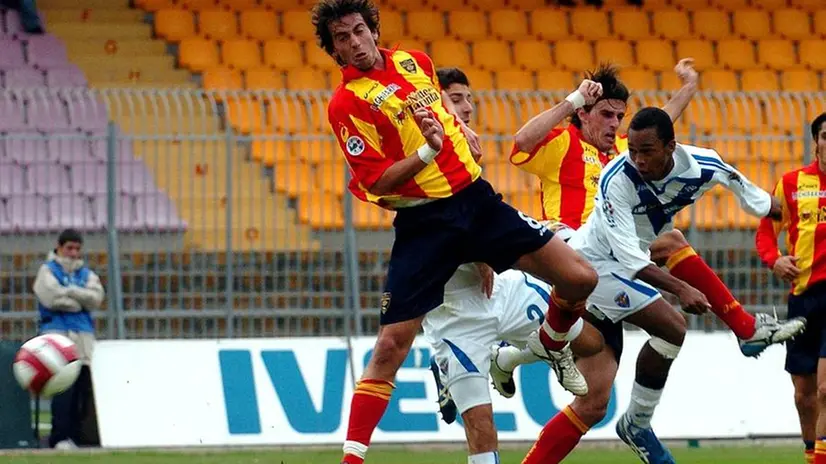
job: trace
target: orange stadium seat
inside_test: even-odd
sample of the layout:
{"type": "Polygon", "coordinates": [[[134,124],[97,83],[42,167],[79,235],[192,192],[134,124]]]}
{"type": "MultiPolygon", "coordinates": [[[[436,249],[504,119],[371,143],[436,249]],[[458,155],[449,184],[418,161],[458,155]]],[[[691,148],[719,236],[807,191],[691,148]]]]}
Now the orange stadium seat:
{"type": "Polygon", "coordinates": [[[490,18],[494,18],[490,23],[492,33],[497,39],[512,40],[529,37],[528,21],[528,17],[526,12],[522,10],[498,10],[490,12],[490,18]]]}
{"type": "Polygon", "coordinates": [[[687,39],[692,37],[690,21],[689,15],[686,12],[678,10],[653,11],[653,26],[654,34],[662,38],[674,40],[687,39]]]}
{"type": "Polygon", "coordinates": [[[339,195],[345,194],[345,184],[347,165],[340,157],[338,160],[319,164],[316,169],[316,184],[325,192],[330,192],[339,195]]]}
{"type": "Polygon", "coordinates": [[[761,220],[745,212],[740,205],[736,197],[731,192],[727,192],[720,197],[721,205],[721,213],[725,214],[729,221],[729,227],[736,229],[751,230],[757,228],[761,220]]]}
{"type": "Polygon", "coordinates": [[[273,173],[275,189],[286,193],[293,196],[306,193],[315,192],[320,190],[316,185],[315,180],[315,176],[310,165],[302,161],[287,161],[286,162],[275,164],[273,173]]]}
{"type": "Polygon", "coordinates": [[[411,11],[407,13],[407,23],[411,25],[410,35],[419,40],[437,40],[442,39],[446,36],[444,13],[435,11],[411,11]]]}
{"type": "Polygon", "coordinates": [[[206,70],[203,74],[203,87],[208,90],[239,90],[243,88],[243,80],[240,72],[239,71],[227,68],[214,68],[206,70]]]}
{"type": "Polygon", "coordinates": [[[742,86],[742,91],[779,91],[780,87],[779,80],[776,71],[760,70],[744,70],[741,76],[742,86]]]}
{"type": "Polygon", "coordinates": [[[479,101],[477,106],[479,122],[483,133],[502,133],[512,135],[524,121],[518,121],[517,112],[513,105],[500,99],[486,99],[479,101]]]}
{"type": "Polygon", "coordinates": [[[232,127],[239,132],[245,134],[256,132],[261,132],[264,127],[264,112],[260,103],[246,99],[238,101],[229,101],[227,105],[227,116],[232,127]]]}
{"type": "Polygon", "coordinates": [[[782,70],[792,68],[796,65],[796,55],[793,42],[788,40],[780,39],[769,39],[765,40],[761,40],[757,42],[757,48],[758,62],[763,65],[771,69],[782,70]]]}
{"type": "Polygon", "coordinates": [[[728,101],[724,106],[724,115],[727,121],[729,121],[729,126],[739,131],[751,132],[754,131],[764,130],[765,126],[765,121],[763,108],[760,100],[753,98],[741,98],[728,101]]]}
{"type": "Polygon", "coordinates": [[[366,203],[361,201],[353,201],[353,224],[356,229],[388,229],[392,228],[394,214],[390,211],[375,205],[366,203]]]}
{"type": "Polygon", "coordinates": [[[286,76],[286,87],[291,90],[322,90],[330,88],[327,73],[322,71],[305,68],[288,70],[286,76]]]}
{"type": "Polygon", "coordinates": [[[278,18],[275,12],[262,9],[245,10],[240,12],[240,24],[241,34],[246,38],[264,41],[276,38],[280,36],[278,18]]]}
{"type": "Polygon", "coordinates": [[[604,11],[597,9],[581,7],[572,10],[570,16],[572,31],[574,35],[584,39],[606,39],[611,37],[611,33],[608,18],[604,11]]]}
{"type": "Polygon", "coordinates": [[[293,69],[303,67],[303,61],[301,48],[299,43],[295,41],[284,39],[272,39],[264,42],[264,63],[269,66],[279,69],[293,69]]]}
{"type": "MultiPolygon", "coordinates": [[[[383,4],[384,3],[394,9],[403,11],[420,10],[435,8],[434,1],[412,0],[384,0],[383,4]]],[[[272,1],[284,1],[282,0],[269,0],[272,1]]]]}
{"type": "Polygon", "coordinates": [[[542,40],[558,40],[570,38],[570,32],[568,14],[567,10],[557,9],[539,9],[530,12],[531,26],[531,31],[534,36],[542,40]]]}
{"type": "Polygon", "coordinates": [[[527,192],[523,193],[514,193],[506,196],[507,203],[529,216],[540,220],[543,218],[543,214],[540,195],[535,192],[527,192]]]}
{"type": "Polygon", "coordinates": [[[207,69],[219,66],[219,57],[217,48],[215,43],[206,39],[200,38],[189,38],[181,41],[179,45],[179,61],[182,66],[194,72],[201,72],[207,69]]]}
{"type": "MultiPolygon", "coordinates": [[[[708,145],[716,151],[725,162],[730,164],[743,161],[747,161],[751,158],[750,149],[750,143],[744,136],[736,136],[734,137],[721,137],[709,142],[708,145]]],[[[719,195],[722,191],[718,188],[716,188],[710,193],[719,195]]]]}
{"type": "MultiPolygon", "coordinates": [[[[303,159],[316,165],[320,165],[341,162],[341,157],[339,145],[331,139],[329,140],[304,140],[300,139],[292,143],[292,148],[294,153],[298,158],[303,159]]],[[[305,128],[298,129],[303,132],[305,128]]]]}
{"type": "Polygon", "coordinates": [[[707,8],[707,7],[711,6],[709,0],[671,0],[671,5],[675,7],[690,11],[707,8]]]}
{"type": "Polygon", "coordinates": [[[513,193],[533,193],[532,186],[528,183],[525,172],[505,161],[497,161],[499,162],[487,163],[485,164],[483,172],[485,179],[491,183],[497,191],[505,195],[513,193]]]}
{"type": "Polygon", "coordinates": [[[672,71],[663,71],[658,73],[659,78],[660,82],[660,90],[665,90],[670,91],[679,89],[682,85],[682,84],[678,76],[672,71]]]}
{"type": "Polygon", "coordinates": [[[480,136],[480,141],[482,152],[482,158],[481,163],[484,164],[486,159],[491,161],[508,159],[507,158],[502,146],[503,145],[500,141],[493,137],[480,136]]]}
{"type": "Polygon", "coordinates": [[[551,48],[546,41],[535,40],[515,41],[513,50],[515,64],[523,69],[530,70],[535,70],[548,69],[554,66],[551,53],[551,48]]]}
{"type": "Polygon", "coordinates": [[[721,108],[715,101],[706,99],[700,100],[694,99],[688,106],[686,111],[687,117],[683,117],[685,121],[690,121],[695,124],[700,131],[713,131],[718,129],[724,127],[723,120],[723,114],[721,108]]]}
{"type": "Polygon", "coordinates": [[[411,39],[404,39],[394,42],[384,42],[387,44],[387,48],[391,48],[397,46],[400,50],[409,51],[419,51],[424,52],[428,54],[430,53],[429,48],[425,42],[419,40],[411,39]]]}
{"type": "Polygon", "coordinates": [[[789,6],[788,0],[763,0],[759,1],[755,1],[753,6],[769,11],[774,11],[786,8],[789,6]]]}
{"type": "Polygon", "coordinates": [[[781,74],[781,81],[783,90],[790,91],[808,91],[808,92],[821,90],[820,89],[817,73],[804,69],[786,69],[781,74]]]}
{"type": "MultiPolygon", "coordinates": [[[[298,214],[300,222],[321,229],[340,229],[344,227],[342,204],[340,197],[334,194],[321,192],[312,192],[299,197],[298,205],[298,214]]],[[[361,202],[354,199],[354,205],[361,202]]]]}
{"type": "Polygon", "coordinates": [[[636,68],[625,68],[621,70],[621,78],[628,88],[633,89],[636,91],[651,90],[656,90],[658,87],[656,74],[648,70],[636,68]]]}
{"type": "Polygon", "coordinates": [[[651,35],[651,27],[648,14],[646,12],[634,9],[623,9],[614,11],[612,15],[612,22],[615,34],[619,35],[620,38],[627,40],[648,39],[651,35]]]}
{"type": "Polygon", "coordinates": [[[734,72],[722,70],[708,70],[701,73],[700,85],[702,89],[713,91],[737,91],[739,88],[737,77],[734,72]]]}
{"type": "Polygon", "coordinates": [[[796,9],[781,9],[773,12],[772,16],[775,33],[787,39],[805,39],[811,37],[812,32],[810,15],[804,11],[796,9]]]}
{"type": "MultiPolygon", "coordinates": [[[[466,0],[441,0],[437,1],[433,0],[428,3],[430,5],[434,8],[444,12],[448,12],[467,9],[468,7],[466,0]]],[[[416,8],[421,8],[420,6],[416,8]]]]}
{"type": "Polygon", "coordinates": [[[731,34],[731,25],[729,21],[728,13],[718,10],[699,10],[693,12],[693,28],[694,34],[700,38],[710,40],[715,40],[728,38],[731,34]]]}
{"type": "Polygon", "coordinates": [[[773,186],[774,180],[770,169],[767,169],[766,163],[757,159],[753,159],[748,161],[738,162],[735,167],[748,179],[765,190],[771,191],[773,186]]]}
{"type": "Polygon", "coordinates": [[[812,12],[817,11],[823,8],[823,4],[822,0],[790,0],[791,6],[803,9],[812,12]]]}
{"type": "Polygon", "coordinates": [[[624,40],[604,39],[595,42],[595,52],[600,61],[611,62],[621,67],[625,67],[634,65],[634,52],[630,42],[624,40]]]}
{"type": "Polygon", "coordinates": [[[530,72],[518,70],[503,70],[495,73],[497,86],[498,89],[519,90],[533,90],[535,86],[532,74],[530,72]]]}
{"type": "Polygon", "coordinates": [[[826,10],[820,9],[814,13],[814,34],[822,37],[826,37],[826,10]]]}
{"type": "Polygon", "coordinates": [[[799,99],[786,98],[788,99],[769,99],[766,103],[766,114],[767,122],[770,128],[775,130],[792,132],[796,134],[800,132],[801,128],[809,124],[810,118],[805,114],[807,101],[799,99]]]}
{"type": "Polygon", "coordinates": [[[160,37],[171,42],[177,42],[181,40],[196,36],[194,19],[192,13],[188,11],[180,9],[164,9],[156,12],[154,17],[155,29],[155,34],[160,37]]]}
{"type": "Polygon", "coordinates": [[[489,90],[494,88],[493,77],[489,71],[471,68],[464,71],[469,81],[471,88],[475,90],[489,90]]]}
{"type": "Polygon", "coordinates": [[[254,161],[262,163],[265,167],[271,167],[278,163],[295,161],[290,150],[286,140],[280,139],[256,140],[251,143],[251,157],[254,161]]]}
{"type": "Polygon", "coordinates": [[[489,34],[487,24],[487,20],[484,13],[476,11],[452,11],[448,13],[448,25],[451,35],[460,39],[470,41],[488,38],[489,34]]]}
{"type": "Polygon", "coordinates": [[[761,39],[771,36],[771,18],[768,12],[754,9],[740,10],[733,12],[733,24],[734,32],[741,37],[747,39],[761,39]]]}
{"type": "Polygon", "coordinates": [[[589,42],[573,40],[561,40],[556,42],[554,49],[555,62],[558,67],[573,71],[581,71],[590,69],[594,67],[594,58],[593,51],[589,42]]]}
{"type": "Polygon", "coordinates": [[[282,15],[282,24],[284,35],[292,39],[296,40],[315,41],[315,29],[311,22],[311,16],[309,11],[297,10],[299,11],[285,11],[282,15]]]}
{"type": "Polygon", "coordinates": [[[312,67],[324,70],[337,70],[339,67],[335,60],[314,42],[305,42],[304,47],[306,59],[306,63],[312,67]]]}
{"type": "Polygon", "coordinates": [[[177,3],[182,7],[194,11],[199,11],[213,9],[217,7],[217,0],[178,0],[177,3]]]}
{"type": "Polygon", "coordinates": [[[752,0],[710,0],[710,6],[729,11],[735,11],[752,8],[752,0]]]}
{"type": "Polygon", "coordinates": [[[468,43],[458,40],[443,39],[431,42],[431,57],[434,63],[438,67],[452,66],[461,67],[468,67],[471,62],[468,43]]]}
{"type": "Polygon", "coordinates": [[[479,66],[485,69],[492,70],[507,69],[513,67],[513,62],[511,59],[511,51],[507,43],[500,40],[483,40],[472,43],[473,59],[474,66],[479,66]]]}
{"type": "Polygon", "coordinates": [[[223,64],[231,68],[243,70],[260,67],[262,63],[261,58],[259,43],[253,40],[241,39],[226,40],[222,45],[222,60],[223,64]]]}
{"type": "Polygon", "coordinates": [[[693,57],[696,69],[701,71],[707,69],[712,68],[716,66],[716,62],[712,43],[704,40],[688,39],[690,40],[681,40],[677,42],[676,53],[677,57],[693,57]]]}
{"type": "Polygon", "coordinates": [[[572,73],[567,71],[551,70],[544,70],[537,73],[537,78],[538,88],[541,90],[556,90],[560,89],[565,90],[573,90],[577,83],[572,73]]]}
{"type": "Polygon", "coordinates": [[[381,27],[380,32],[383,39],[392,41],[394,40],[398,40],[404,37],[406,33],[403,18],[400,12],[389,10],[383,11],[381,13],[381,27]]]}
{"type": "Polygon", "coordinates": [[[750,41],[737,39],[730,39],[728,40],[722,40],[718,42],[718,52],[719,64],[729,69],[736,70],[741,70],[756,67],[754,44],[750,41]]]}
{"type": "Polygon", "coordinates": [[[205,10],[198,13],[199,34],[207,39],[216,40],[221,40],[234,39],[238,34],[236,13],[222,10],[205,10]]]}
{"type": "Polygon", "coordinates": [[[468,4],[474,8],[483,11],[489,11],[501,9],[506,7],[506,0],[468,0],[468,4]]]}
{"type": "Polygon", "coordinates": [[[250,9],[254,9],[258,7],[258,0],[218,0],[219,5],[224,7],[229,10],[242,11],[250,9]]]}
{"type": "Polygon", "coordinates": [[[773,134],[768,134],[764,135],[756,135],[750,143],[752,153],[761,160],[771,162],[794,161],[798,160],[799,154],[795,153],[793,144],[783,136],[779,137],[773,134]]]}
{"type": "Polygon", "coordinates": [[[802,40],[799,44],[799,53],[801,64],[815,70],[826,70],[826,54],[824,54],[824,50],[826,50],[826,40],[802,40]]]}
{"type": "Polygon", "coordinates": [[[636,48],[637,64],[647,69],[658,71],[663,71],[670,70],[674,67],[675,63],[673,46],[671,42],[657,39],[643,40],[637,42],[636,48]]]}
{"type": "Polygon", "coordinates": [[[143,10],[151,12],[156,12],[160,10],[165,9],[175,8],[175,4],[174,0],[134,0],[134,6],[143,10]]]}

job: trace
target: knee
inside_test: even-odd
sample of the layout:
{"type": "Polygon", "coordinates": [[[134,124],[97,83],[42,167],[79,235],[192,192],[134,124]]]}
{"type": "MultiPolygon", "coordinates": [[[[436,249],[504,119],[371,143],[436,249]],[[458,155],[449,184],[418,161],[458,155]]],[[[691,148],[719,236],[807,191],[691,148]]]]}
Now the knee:
{"type": "Polygon", "coordinates": [[[397,336],[389,334],[381,334],[377,340],[372,356],[372,362],[376,365],[382,366],[391,365],[400,365],[404,360],[407,354],[409,344],[402,340],[397,336]]]}
{"type": "Polygon", "coordinates": [[[598,282],[598,275],[595,269],[585,259],[580,259],[570,268],[568,281],[563,284],[564,286],[571,295],[568,299],[575,300],[584,300],[593,292],[598,282]]]}
{"type": "Polygon", "coordinates": [[[826,406],[826,382],[818,382],[816,398],[817,398],[817,403],[822,406],[826,406]]]}
{"type": "Polygon", "coordinates": [[[600,392],[591,392],[588,396],[581,398],[577,398],[573,403],[572,408],[577,415],[588,427],[592,427],[604,419],[607,413],[610,396],[610,390],[607,395],[600,392]]]}
{"type": "Polygon", "coordinates": [[[656,262],[665,262],[673,253],[690,245],[682,233],[678,230],[672,230],[662,235],[652,244],[650,248],[652,260],[656,262]]]}
{"type": "Polygon", "coordinates": [[[669,321],[670,325],[661,332],[659,338],[673,345],[682,346],[684,342],[687,332],[687,322],[685,317],[675,311],[675,316],[669,321]]]}
{"type": "MultiPolygon", "coordinates": [[[[817,393],[808,391],[795,391],[794,398],[795,404],[798,411],[809,411],[817,409],[818,401],[826,391],[826,387],[820,386],[817,393]],[[821,392],[823,388],[824,393],[821,392]]],[[[823,398],[819,400],[823,403],[823,398]]]]}

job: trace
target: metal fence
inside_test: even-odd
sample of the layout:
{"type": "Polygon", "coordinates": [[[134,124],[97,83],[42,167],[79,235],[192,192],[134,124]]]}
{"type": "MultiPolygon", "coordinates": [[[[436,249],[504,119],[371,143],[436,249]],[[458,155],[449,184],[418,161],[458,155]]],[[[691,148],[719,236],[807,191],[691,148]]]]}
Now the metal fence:
{"type": "MultiPolygon", "coordinates": [[[[36,90],[18,90],[0,92],[0,337],[21,340],[36,334],[36,303],[31,290],[34,276],[61,229],[72,226],[84,232],[87,263],[102,276],[108,295],[105,309],[97,313],[101,337],[209,337],[331,335],[374,332],[392,236],[392,213],[353,200],[345,190],[347,170],[325,118],[329,92],[250,92],[218,93],[184,90],[36,90]]],[[[677,125],[680,141],[713,147],[754,181],[770,190],[780,173],[804,162],[812,151],[807,122],[826,109],[825,93],[701,93],[677,125]]],[[[745,217],[727,193],[716,191],[678,218],[678,225],[748,308],[760,311],[783,305],[785,290],[760,264],[753,250],[754,220],[745,217]]],[[[483,138],[485,175],[516,207],[540,215],[537,180],[508,164],[512,135],[526,120],[565,97],[567,92],[479,92],[474,126],[483,138]]],[[[647,105],[663,105],[670,95],[659,92],[637,92],[632,98],[628,113],[647,105]]],[[[693,318],[693,327],[716,328],[714,318],[693,318]]]]}

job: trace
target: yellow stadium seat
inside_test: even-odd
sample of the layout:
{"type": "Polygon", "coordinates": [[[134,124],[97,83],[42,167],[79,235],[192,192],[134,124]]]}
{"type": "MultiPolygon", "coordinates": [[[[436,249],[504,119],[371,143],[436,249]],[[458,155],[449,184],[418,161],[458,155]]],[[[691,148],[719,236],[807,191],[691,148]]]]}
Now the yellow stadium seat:
{"type": "Polygon", "coordinates": [[[594,67],[594,58],[592,49],[589,42],[573,40],[561,40],[556,42],[554,50],[555,62],[558,67],[573,71],[581,71],[590,69],[594,67]]]}
{"type": "Polygon", "coordinates": [[[269,139],[265,140],[257,139],[252,142],[251,147],[251,158],[255,161],[261,163],[267,167],[271,167],[278,163],[289,162],[296,161],[293,157],[287,141],[283,139],[269,139]]]}
{"type": "Polygon", "coordinates": [[[482,152],[482,156],[481,163],[484,165],[487,161],[506,160],[507,158],[502,146],[503,144],[495,137],[480,135],[480,141],[482,152]]]}
{"type": "Polygon", "coordinates": [[[822,37],[826,37],[826,10],[820,9],[814,13],[813,20],[814,18],[814,34],[822,37]]]}
{"type": "Polygon", "coordinates": [[[704,40],[688,39],[690,40],[681,40],[677,42],[676,55],[679,57],[692,57],[695,62],[695,67],[700,71],[711,68],[716,67],[716,62],[712,43],[704,40]]]}
{"type": "Polygon", "coordinates": [[[700,38],[710,40],[716,40],[728,38],[731,34],[731,26],[727,12],[716,10],[699,10],[693,12],[693,28],[694,34],[700,38]]]}
{"type": "Polygon", "coordinates": [[[682,83],[677,75],[672,71],[663,71],[658,73],[659,78],[660,82],[660,90],[671,91],[679,89],[682,85],[682,83]]]}
{"type": "Polygon", "coordinates": [[[191,12],[180,9],[165,9],[155,12],[155,34],[160,37],[172,42],[177,42],[181,40],[194,37],[196,35],[195,30],[194,18],[191,12]]]}
{"type": "Polygon", "coordinates": [[[750,143],[752,153],[762,161],[776,162],[797,161],[799,154],[795,153],[793,143],[785,137],[779,137],[774,134],[756,134],[750,143]]]}
{"type": "Polygon", "coordinates": [[[551,70],[542,70],[537,73],[537,87],[541,90],[556,90],[560,89],[565,90],[572,90],[576,84],[572,73],[567,71],[551,70]]]}
{"type": "Polygon", "coordinates": [[[820,90],[820,87],[817,74],[814,72],[804,69],[788,69],[781,72],[781,77],[782,89],[786,91],[799,91],[810,92],[820,90]]]}
{"type": "Polygon", "coordinates": [[[468,4],[474,8],[483,11],[489,11],[498,10],[502,9],[506,7],[506,0],[468,0],[468,4]]]}
{"type": "Polygon", "coordinates": [[[382,39],[393,41],[394,40],[398,40],[404,37],[406,32],[405,31],[404,22],[401,13],[391,10],[382,10],[380,18],[381,20],[381,26],[380,31],[382,39]]]}
{"type": "Polygon", "coordinates": [[[444,67],[448,66],[465,67],[469,66],[471,62],[468,43],[457,40],[444,39],[431,42],[431,57],[434,63],[438,67],[444,67]]]}
{"type": "Polygon", "coordinates": [[[758,62],[763,65],[771,69],[782,70],[795,67],[796,63],[796,55],[793,42],[788,40],[780,39],[766,39],[757,42],[757,48],[758,62]]]}
{"type": "Polygon", "coordinates": [[[194,72],[201,72],[210,68],[218,67],[219,63],[219,57],[217,48],[214,42],[201,38],[189,38],[181,41],[179,45],[179,61],[182,66],[194,72]]]}
{"type": "Polygon", "coordinates": [[[744,70],[741,76],[742,86],[742,91],[779,91],[780,87],[778,77],[776,71],[760,70],[744,70]]]}
{"type": "Polygon", "coordinates": [[[569,39],[571,34],[569,26],[568,11],[560,9],[539,9],[530,12],[531,33],[540,40],[556,40],[569,39]]]}
{"type": "Polygon", "coordinates": [[[702,131],[714,131],[725,126],[722,111],[720,107],[715,101],[706,99],[700,100],[695,99],[687,106],[686,114],[682,119],[687,122],[695,124],[698,129],[702,131]]]}
{"type": "Polygon", "coordinates": [[[208,90],[239,90],[243,88],[243,83],[241,74],[239,71],[227,68],[214,68],[206,70],[203,74],[203,87],[208,90]]]}
{"type": "Polygon", "coordinates": [[[773,22],[775,32],[782,37],[789,39],[806,39],[811,37],[812,32],[810,16],[804,11],[797,9],[783,9],[772,12],[773,22]]]}
{"type": "Polygon", "coordinates": [[[177,3],[182,7],[194,11],[199,11],[213,9],[217,7],[217,0],[178,0],[177,3]]]}
{"type": "Polygon", "coordinates": [[[507,203],[529,216],[539,220],[543,219],[543,213],[542,209],[541,198],[539,194],[535,192],[526,192],[522,193],[513,193],[506,196],[507,203]]]}
{"type": "Polygon", "coordinates": [[[517,112],[513,104],[509,104],[501,99],[482,99],[477,106],[479,124],[482,133],[499,133],[512,134],[525,122],[517,120],[517,112]]]}
{"type": "Polygon", "coordinates": [[[614,32],[621,38],[627,40],[648,39],[651,35],[651,28],[648,13],[640,10],[632,9],[621,9],[613,12],[612,19],[612,23],[614,28],[614,32]]]}
{"type": "Polygon", "coordinates": [[[258,0],[218,0],[219,5],[224,7],[229,10],[242,11],[252,9],[256,9],[258,6],[258,0]]]}
{"type": "Polygon", "coordinates": [[[468,78],[471,88],[477,90],[489,90],[494,88],[492,75],[489,71],[474,69],[463,70],[468,78]]]}
{"type": "Polygon", "coordinates": [[[804,40],[799,42],[799,53],[801,64],[815,70],[826,70],[826,54],[824,54],[824,50],[826,50],[826,40],[804,40]]]}
{"type": "Polygon", "coordinates": [[[310,66],[318,69],[330,71],[339,69],[339,66],[333,57],[330,56],[325,50],[321,48],[314,42],[305,42],[304,47],[306,59],[306,63],[310,66]]]}
{"type": "Polygon", "coordinates": [[[383,42],[385,48],[392,48],[398,46],[398,49],[405,51],[420,51],[428,54],[430,53],[429,48],[425,42],[419,40],[406,38],[398,41],[392,42],[383,42]]]}
{"type": "Polygon", "coordinates": [[[533,77],[530,72],[517,70],[503,70],[495,73],[496,77],[497,89],[518,90],[534,90],[534,84],[533,77]]]}
{"type": "Polygon", "coordinates": [[[774,11],[784,9],[788,7],[788,0],[762,0],[758,2],[754,2],[754,6],[769,11],[774,11]]]}
{"type": "MultiPolygon", "coordinates": [[[[383,4],[385,4],[396,10],[406,11],[417,10],[423,10],[433,8],[436,6],[431,2],[420,0],[384,0],[383,4]]],[[[269,0],[272,1],[284,1],[282,0],[269,0]]]]}
{"type": "Polygon", "coordinates": [[[621,67],[625,67],[634,65],[634,53],[631,44],[627,41],[623,40],[605,39],[595,41],[595,53],[601,62],[611,62],[621,67]]]}
{"type": "MultiPolygon", "coordinates": [[[[335,194],[322,192],[312,192],[300,196],[297,204],[299,220],[302,223],[318,229],[340,229],[344,227],[344,219],[342,207],[341,198],[335,194]]],[[[360,200],[353,199],[353,204],[360,203],[360,200]]]]}
{"type": "MultiPolygon", "coordinates": [[[[343,160],[338,143],[331,138],[328,140],[303,140],[300,138],[291,144],[295,156],[315,165],[322,165],[341,162],[343,160]]],[[[306,128],[299,128],[300,131],[306,131],[306,128]]],[[[298,109],[303,112],[303,107],[298,109]]]]}
{"type": "Polygon", "coordinates": [[[751,215],[743,210],[735,196],[731,192],[727,192],[720,197],[721,205],[721,212],[727,216],[730,221],[729,226],[734,229],[741,230],[750,230],[757,229],[761,219],[751,215]]]}
{"type": "Polygon", "coordinates": [[[394,213],[388,210],[375,205],[366,203],[361,201],[353,201],[353,226],[358,229],[377,230],[388,229],[392,228],[394,213]]]}
{"type": "Polygon", "coordinates": [[[760,130],[764,130],[765,124],[764,112],[760,101],[753,98],[743,98],[727,101],[723,106],[724,112],[724,116],[729,123],[729,127],[733,128],[738,131],[749,132],[760,130]]]}
{"type": "Polygon", "coordinates": [[[650,70],[661,71],[671,70],[675,66],[674,51],[671,42],[663,40],[653,39],[651,40],[642,40],[637,43],[636,48],[637,64],[640,66],[650,70]]]}
{"type": "Polygon", "coordinates": [[[739,88],[737,77],[733,72],[721,70],[710,70],[702,72],[700,83],[701,88],[705,90],[716,91],[737,91],[739,88]]]}
{"type": "Polygon", "coordinates": [[[709,0],[671,0],[671,6],[679,8],[689,11],[708,8],[710,4],[709,0]]]}
{"type": "Polygon", "coordinates": [[[409,11],[407,14],[407,23],[411,25],[410,35],[417,39],[426,41],[444,39],[446,34],[445,29],[445,21],[443,12],[431,11],[409,11]]]}
{"type": "Polygon", "coordinates": [[[345,195],[345,188],[347,165],[340,156],[337,160],[325,163],[319,163],[316,168],[316,184],[320,187],[322,191],[333,193],[337,195],[345,195]]]}
{"type": "Polygon", "coordinates": [[[527,181],[525,172],[506,161],[499,161],[497,162],[485,163],[483,170],[483,175],[486,180],[490,182],[497,191],[505,195],[513,193],[533,193],[532,187],[527,181]]]}
{"type": "Polygon", "coordinates": [[[712,7],[734,12],[750,9],[752,8],[752,4],[751,0],[711,0],[710,2],[712,7]]]}
{"type": "Polygon", "coordinates": [[[490,12],[490,18],[494,18],[490,23],[492,33],[496,38],[504,40],[512,40],[525,38],[529,36],[528,19],[526,12],[522,10],[498,10],[490,12]]]}
{"type": "Polygon", "coordinates": [[[263,41],[276,38],[280,36],[278,18],[274,12],[263,9],[253,9],[240,11],[240,23],[241,33],[245,38],[263,41]]]}
{"type": "Polygon", "coordinates": [[[474,66],[479,66],[484,69],[493,70],[507,69],[513,67],[513,62],[511,59],[511,52],[508,44],[500,40],[483,40],[472,43],[473,59],[474,66]]]}
{"type": "MultiPolygon", "coordinates": [[[[439,1],[431,1],[427,4],[434,9],[436,9],[444,12],[448,12],[467,9],[468,7],[466,0],[441,0],[439,1]]],[[[421,6],[416,6],[417,9],[421,9],[421,6]]]]}
{"type": "Polygon", "coordinates": [[[659,37],[672,40],[688,39],[692,37],[689,14],[686,12],[674,9],[667,9],[669,10],[654,11],[652,19],[654,34],[659,37]]]}
{"type": "Polygon", "coordinates": [[[720,212],[718,201],[718,197],[711,195],[705,195],[698,200],[693,206],[685,209],[681,212],[688,223],[685,227],[692,225],[699,230],[705,231],[722,229],[728,227],[729,221],[720,212]]]}
{"type": "Polygon", "coordinates": [[[636,91],[657,90],[658,86],[657,82],[657,78],[655,74],[649,70],[637,68],[625,68],[621,70],[621,78],[627,87],[636,91]]]}
{"type": "Polygon", "coordinates": [[[199,31],[200,35],[208,39],[221,41],[234,38],[238,35],[236,15],[232,12],[221,10],[204,10],[199,13],[199,31]]]}
{"type": "Polygon", "coordinates": [[[147,11],[152,12],[156,12],[163,9],[170,9],[176,7],[174,0],[135,0],[134,3],[135,7],[147,11]]]}
{"type": "Polygon", "coordinates": [[[298,42],[286,39],[272,39],[264,42],[264,63],[269,66],[279,69],[294,69],[303,67],[303,59],[300,45],[298,42]]]}
{"type": "MultiPolygon", "coordinates": [[[[743,135],[738,137],[724,137],[718,138],[713,141],[709,142],[709,147],[717,151],[724,162],[731,164],[743,161],[747,161],[751,159],[751,152],[750,154],[751,144],[743,135]]],[[[713,194],[718,194],[721,192],[717,189],[713,194]]]]}
{"type": "Polygon", "coordinates": [[[260,67],[262,63],[261,61],[260,50],[258,42],[252,40],[242,39],[233,39],[225,41],[222,45],[222,61],[224,65],[236,69],[245,70],[260,67]]]}
{"type": "Polygon", "coordinates": [[[483,12],[475,11],[452,11],[448,13],[448,25],[451,35],[459,39],[471,41],[484,39],[489,37],[487,24],[487,20],[483,12]]]}
{"type": "Polygon", "coordinates": [[[242,100],[232,101],[227,102],[227,116],[232,127],[239,132],[245,134],[256,132],[261,132],[265,126],[264,119],[264,114],[261,103],[247,99],[242,100]]]}
{"type": "Polygon", "coordinates": [[[781,100],[775,99],[769,99],[766,103],[766,114],[767,122],[770,128],[775,130],[792,132],[799,135],[801,128],[809,124],[810,119],[805,112],[809,101],[805,101],[801,99],[786,98],[781,100]]]}
{"type": "Polygon", "coordinates": [[[286,85],[289,90],[324,90],[330,88],[328,81],[328,76],[326,72],[307,68],[296,69],[288,70],[286,76],[286,85]]]}
{"type": "Polygon", "coordinates": [[[814,12],[819,10],[823,8],[823,4],[822,0],[790,0],[791,6],[799,8],[808,11],[814,12]]]}
{"type": "Polygon", "coordinates": [[[530,70],[535,70],[548,69],[553,67],[551,48],[546,41],[534,40],[515,41],[513,48],[515,64],[523,69],[530,70]]]}
{"type": "Polygon", "coordinates": [[[295,196],[320,190],[316,185],[315,180],[315,176],[310,165],[302,161],[288,161],[274,165],[274,170],[273,174],[274,180],[274,186],[276,190],[287,193],[288,195],[295,196]]]}
{"type": "Polygon", "coordinates": [[[767,191],[771,191],[775,180],[772,175],[771,169],[767,168],[766,163],[758,159],[753,159],[753,160],[736,163],[735,168],[753,183],[767,191]]]}
{"type": "Polygon", "coordinates": [[[296,40],[315,41],[315,29],[311,22],[311,16],[309,11],[299,10],[294,11],[286,11],[282,13],[282,24],[284,35],[292,39],[296,40]]]}
{"type": "Polygon", "coordinates": [[[771,22],[769,12],[753,9],[733,11],[733,22],[734,32],[741,37],[747,39],[761,39],[771,36],[771,22]]]}
{"type": "Polygon", "coordinates": [[[756,65],[754,46],[751,41],[737,39],[719,40],[717,49],[720,65],[733,70],[741,70],[755,67],[756,65]]]}
{"type": "Polygon", "coordinates": [[[573,34],[581,38],[594,40],[599,39],[606,39],[611,37],[608,18],[605,12],[601,10],[591,8],[581,7],[572,10],[570,18],[573,34]]]}

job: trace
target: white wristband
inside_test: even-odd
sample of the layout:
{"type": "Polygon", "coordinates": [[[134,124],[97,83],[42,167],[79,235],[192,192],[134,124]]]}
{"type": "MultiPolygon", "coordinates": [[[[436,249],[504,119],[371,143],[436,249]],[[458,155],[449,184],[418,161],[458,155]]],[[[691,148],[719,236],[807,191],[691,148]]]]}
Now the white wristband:
{"type": "Polygon", "coordinates": [[[578,89],[567,96],[565,100],[569,102],[573,105],[574,110],[581,108],[585,105],[585,97],[578,89]]]}
{"type": "Polygon", "coordinates": [[[420,147],[416,152],[418,157],[426,164],[431,164],[439,152],[435,150],[426,143],[420,147]]]}

